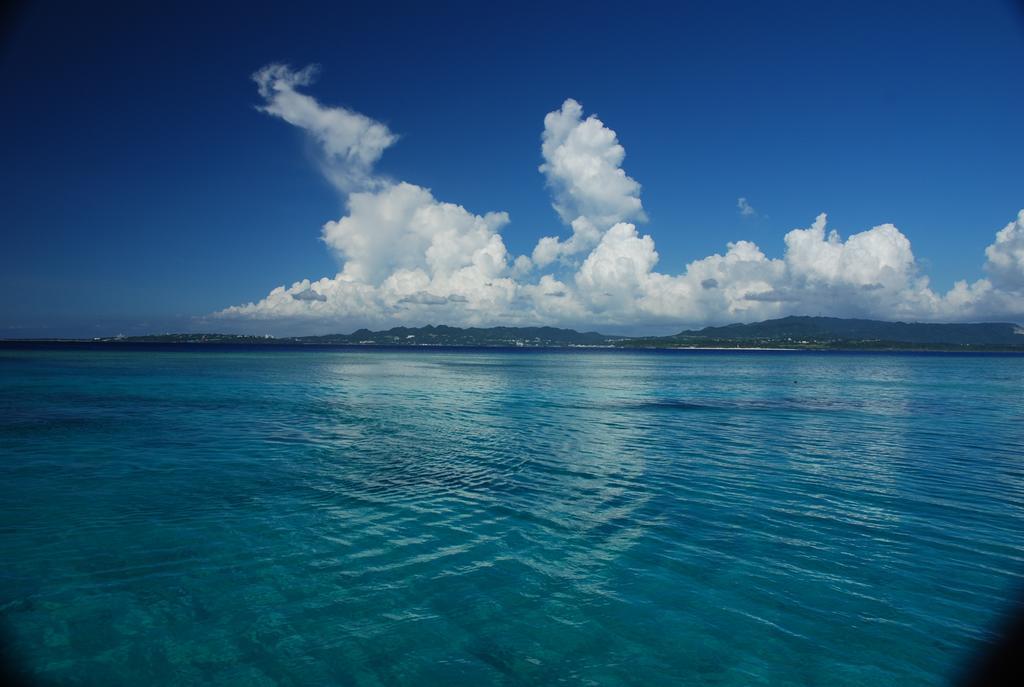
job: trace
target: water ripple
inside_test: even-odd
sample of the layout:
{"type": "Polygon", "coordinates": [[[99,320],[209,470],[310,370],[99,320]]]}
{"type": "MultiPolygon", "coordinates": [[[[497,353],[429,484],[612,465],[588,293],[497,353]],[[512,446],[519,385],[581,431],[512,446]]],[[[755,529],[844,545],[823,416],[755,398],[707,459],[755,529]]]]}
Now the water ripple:
{"type": "Polygon", "coordinates": [[[111,352],[5,352],[0,358],[0,543],[7,554],[0,576],[0,611],[17,652],[40,680],[110,684],[655,684],[941,684],[980,642],[1024,579],[1024,358],[910,356],[738,356],[601,353],[393,352],[116,353],[111,352]]]}

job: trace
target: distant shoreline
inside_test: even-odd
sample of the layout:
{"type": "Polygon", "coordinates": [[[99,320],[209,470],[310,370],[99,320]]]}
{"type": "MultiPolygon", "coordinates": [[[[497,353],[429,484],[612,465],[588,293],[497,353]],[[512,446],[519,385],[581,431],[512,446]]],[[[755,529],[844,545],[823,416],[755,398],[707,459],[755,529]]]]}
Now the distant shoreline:
{"type": "Polygon", "coordinates": [[[818,353],[897,354],[1024,355],[1024,347],[1017,348],[992,346],[894,346],[890,347],[824,346],[720,346],[568,345],[451,344],[359,343],[308,343],[288,341],[246,342],[201,342],[131,341],[71,339],[0,339],[0,350],[59,350],[157,352],[195,351],[226,352],[348,350],[417,352],[446,351],[563,352],[750,353],[818,353]]]}
{"type": "Polygon", "coordinates": [[[813,316],[791,316],[755,323],[707,327],[663,336],[610,335],[597,332],[542,326],[457,327],[445,325],[429,325],[418,327],[397,326],[381,332],[362,328],[350,333],[281,337],[199,332],[61,339],[57,338],[6,339],[4,345],[68,345],[115,346],[129,344],[144,346],[169,345],[195,346],[302,347],[365,347],[418,349],[442,347],[455,348],[672,350],[745,351],[847,351],[991,352],[1024,353],[1024,327],[1010,322],[948,323],[893,322],[813,316]]]}

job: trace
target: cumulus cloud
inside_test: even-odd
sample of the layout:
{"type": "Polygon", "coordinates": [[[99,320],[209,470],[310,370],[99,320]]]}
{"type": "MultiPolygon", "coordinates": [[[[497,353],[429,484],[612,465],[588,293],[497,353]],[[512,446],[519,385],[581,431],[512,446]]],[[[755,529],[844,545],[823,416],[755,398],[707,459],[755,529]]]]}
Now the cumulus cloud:
{"type": "Polygon", "coordinates": [[[985,268],[992,276],[993,281],[996,285],[1009,290],[1024,291],[1024,210],[1020,210],[1015,221],[1011,222],[996,234],[996,241],[985,249],[987,260],[985,268]]]}
{"type": "Polygon", "coordinates": [[[259,109],[306,131],[319,145],[323,154],[322,162],[325,175],[341,190],[346,191],[376,185],[379,181],[371,176],[370,171],[385,149],[398,139],[387,126],[370,118],[342,107],[324,107],[310,96],[299,92],[297,88],[310,85],[316,79],[318,67],[313,64],[297,72],[284,64],[269,64],[252,75],[265,102],[259,109]]]}
{"type": "Polygon", "coordinates": [[[354,193],[348,197],[346,217],[323,225],[322,238],[344,262],[343,279],[378,284],[400,271],[409,272],[420,271],[432,278],[466,280],[468,273],[460,270],[471,268],[483,278],[490,278],[505,269],[507,257],[504,245],[498,231],[510,221],[506,213],[498,211],[477,216],[458,205],[436,201],[428,189],[404,182],[382,186],[379,190],[354,193]]]}
{"type": "Polygon", "coordinates": [[[628,176],[622,168],[625,152],[615,133],[593,114],[584,119],[582,106],[574,99],[567,99],[560,109],[546,114],[542,139],[542,154],[544,161],[540,167],[554,196],[553,206],[559,216],[572,230],[572,236],[564,241],[554,236],[542,237],[533,252],[532,259],[537,266],[544,267],[560,257],[586,252],[597,244],[603,232],[619,222],[630,220],[642,221],[646,219],[640,198],[640,184],[628,176]]]}
{"type": "MultiPolygon", "coordinates": [[[[1010,319],[1024,315],[1024,212],[999,232],[986,250],[988,279],[958,282],[945,294],[934,291],[914,255],[909,238],[890,223],[842,237],[821,213],[810,226],[793,229],[783,237],[781,256],[772,258],[751,240],[730,241],[722,252],[692,261],[677,273],[658,271],[659,256],[652,236],[639,231],[636,223],[645,220],[638,183],[621,168],[626,154],[615,133],[571,98],[544,118],[541,171],[552,193],[555,212],[572,230],[571,237],[542,237],[530,255],[510,256],[500,234],[511,222],[505,211],[479,213],[435,198],[429,189],[406,182],[395,182],[374,174],[373,164],[397,138],[384,124],[343,108],[326,106],[298,90],[311,84],[315,71],[269,64],[254,75],[266,111],[306,131],[322,147],[325,175],[346,194],[346,214],[322,226],[322,239],[343,265],[339,274],[277,287],[261,300],[224,309],[217,317],[242,321],[316,324],[323,330],[436,322],[460,325],[521,324],[635,328],[749,321],[794,313],[918,320],[1010,319]]],[[[755,213],[742,197],[736,206],[743,215],[755,213]]]]}
{"type": "Polygon", "coordinates": [[[757,214],[754,208],[749,203],[746,197],[739,197],[737,200],[737,206],[740,216],[747,217],[754,216],[757,214]]]}

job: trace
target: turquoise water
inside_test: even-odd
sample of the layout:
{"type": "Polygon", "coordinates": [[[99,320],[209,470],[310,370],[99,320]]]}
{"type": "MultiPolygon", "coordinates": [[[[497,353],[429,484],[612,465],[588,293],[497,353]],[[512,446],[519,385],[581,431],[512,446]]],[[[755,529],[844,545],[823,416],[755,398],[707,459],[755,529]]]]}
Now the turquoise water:
{"type": "Polygon", "coordinates": [[[9,654],[31,676],[60,684],[377,685],[661,684],[728,685],[942,685],[985,639],[1006,603],[1024,584],[1024,357],[909,355],[456,351],[189,351],[0,351],[0,606],[9,654]]]}

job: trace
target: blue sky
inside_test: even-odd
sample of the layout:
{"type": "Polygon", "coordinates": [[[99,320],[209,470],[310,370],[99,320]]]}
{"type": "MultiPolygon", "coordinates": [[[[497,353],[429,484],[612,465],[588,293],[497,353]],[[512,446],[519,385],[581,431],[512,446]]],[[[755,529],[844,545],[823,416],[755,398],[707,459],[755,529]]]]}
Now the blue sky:
{"type": "MultiPolygon", "coordinates": [[[[539,323],[617,330],[670,331],[682,325],[754,319],[793,312],[929,319],[1024,319],[1024,284],[1015,261],[1024,230],[1011,226],[1024,206],[1024,88],[1024,15],[1014,3],[683,3],[677,8],[621,4],[394,6],[378,9],[292,2],[272,10],[241,4],[106,4],[99,8],[29,3],[15,16],[0,53],[4,82],[0,280],[0,336],[82,336],[193,329],[287,333],[446,321],[454,324],[539,323]],[[341,243],[324,245],[320,226],[346,216],[349,193],[376,193],[400,180],[431,191],[423,207],[446,201],[465,208],[467,227],[490,211],[508,212],[509,222],[485,231],[500,234],[508,264],[472,278],[403,258],[388,268],[423,271],[425,281],[384,288],[380,277],[355,296],[350,283],[325,282],[354,260],[341,243]],[[543,265],[513,268],[516,256],[534,257],[539,238],[573,234],[551,203],[576,182],[540,172],[545,114],[559,112],[568,97],[582,105],[581,124],[594,114],[624,149],[623,173],[640,184],[643,215],[622,216],[635,232],[600,225],[588,246],[543,265]],[[327,112],[340,106],[378,122],[399,138],[374,164],[372,188],[340,188],[324,175],[324,149],[308,129],[256,108],[267,104],[250,75],[269,64],[320,65],[317,80],[295,87],[327,112]],[[813,243],[802,254],[783,240],[789,230],[810,228],[822,211],[842,239],[890,222],[913,248],[911,263],[901,253],[883,274],[877,269],[902,238],[880,232],[842,254],[813,243]],[[726,251],[737,240],[754,244],[768,259],[753,276],[702,263],[684,284],[688,264],[726,251]],[[801,261],[834,260],[837,273],[816,272],[801,261]],[[985,253],[1003,227],[1010,229],[995,259],[985,253]],[[602,255],[614,266],[633,260],[627,272],[600,271],[602,255]],[[283,309],[264,297],[284,285],[283,309]],[[958,279],[974,290],[946,298],[958,279]],[[487,291],[499,280],[510,280],[502,296],[487,291]],[[736,203],[743,196],[755,212],[743,216],[736,203]],[[657,267],[642,264],[656,244],[657,267]],[[247,312],[221,312],[248,303],[247,312]]],[[[572,207],[566,213],[589,218],[587,207],[572,207]]]]}

